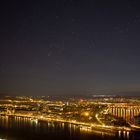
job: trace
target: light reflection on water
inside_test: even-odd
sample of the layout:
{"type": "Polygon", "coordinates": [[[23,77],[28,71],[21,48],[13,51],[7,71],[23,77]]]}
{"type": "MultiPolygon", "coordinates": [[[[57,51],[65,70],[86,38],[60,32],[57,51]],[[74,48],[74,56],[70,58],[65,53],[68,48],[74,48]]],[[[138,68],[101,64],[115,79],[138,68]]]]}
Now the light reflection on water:
{"type": "Polygon", "coordinates": [[[136,135],[133,134],[126,131],[118,131],[117,133],[113,132],[107,132],[109,131],[103,132],[96,130],[92,130],[84,128],[84,129],[79,127],[81,126],[65,123],[60,123],[51,121],[45,122],[38,122],[34,120],[29,119],[31,118],[16,117],[0,116],[0,137],[1,139],[12,140],[20,140],[27,139],[25,140],[32,139],[42,139],[42,140],[47,138],[47,140],[56,139],[64,139],[75,140],[73,139],[80,140],[123,140],[140,140],[140,136],[136,134],[136,135]]]}

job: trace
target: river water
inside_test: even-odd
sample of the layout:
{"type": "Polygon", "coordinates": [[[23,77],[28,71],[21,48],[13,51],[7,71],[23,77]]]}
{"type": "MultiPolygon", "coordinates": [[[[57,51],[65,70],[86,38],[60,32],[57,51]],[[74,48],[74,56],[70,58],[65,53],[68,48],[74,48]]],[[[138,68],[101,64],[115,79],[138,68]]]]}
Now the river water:
{"type": "Polygon", "coordinates": [[[127,132],[105,132],[95,131],[91,131],[85,128],[83,129],[82,127],[82,130],[79,126],[66,123],[52,122],[39,122],[29,119],[30,118],[16,117],[12,118],[7,116],[0,116],[0,140],[140,140],[140,132],[135,133],[127,132]]]}

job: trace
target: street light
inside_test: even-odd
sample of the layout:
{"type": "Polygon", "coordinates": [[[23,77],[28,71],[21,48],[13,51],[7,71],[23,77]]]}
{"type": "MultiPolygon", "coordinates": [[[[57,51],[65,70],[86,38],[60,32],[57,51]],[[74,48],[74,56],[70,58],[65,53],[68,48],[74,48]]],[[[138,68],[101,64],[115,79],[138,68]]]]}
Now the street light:
{"type": "Polygon", "coordinates": [[[84,112],[84,116],[88,117],[89,116],[89,112],[84,112]]]}

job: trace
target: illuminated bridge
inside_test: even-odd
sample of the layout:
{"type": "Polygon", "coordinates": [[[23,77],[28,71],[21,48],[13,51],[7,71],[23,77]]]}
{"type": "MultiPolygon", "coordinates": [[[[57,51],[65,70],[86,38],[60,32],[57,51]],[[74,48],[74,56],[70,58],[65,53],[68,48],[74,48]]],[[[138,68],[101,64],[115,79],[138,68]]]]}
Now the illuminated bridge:
{"type": "Polygon", "coordinates": [[[112,116],[121,117],[127,120],[133,120],[135,116],[139,115],[140,113],[140,105],[136,105],[122,104],[112,104],[114,105],[109,105],[108,112],[108,113],[114,115],[112,116]]]}

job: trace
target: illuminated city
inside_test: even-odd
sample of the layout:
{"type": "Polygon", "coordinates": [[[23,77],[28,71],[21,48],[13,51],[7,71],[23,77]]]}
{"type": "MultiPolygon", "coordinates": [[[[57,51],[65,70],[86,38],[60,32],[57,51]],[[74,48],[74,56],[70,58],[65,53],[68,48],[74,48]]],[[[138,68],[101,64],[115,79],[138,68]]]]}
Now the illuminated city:
{"type": "Polygon", "coordinates": [[[2,0],[0,6],[0,99],[0,140],[92,140],[140,140],[140,0],[36,0],[2,0]]]}
{"type": "Polygon", "coordinates": [[[128,97],[100,96],[92,97],[88,99],[84,98],[70,98],[64,97],[62,98],[57,96],[53,97],[49,96],[40,96],[36,97],[30,96],[19,96],[13,97],[7,96],[0,99],[0,117],[17,118],[15,119],[21,118],[25,118],[35,123],[39,123],[41,122],[45,123],[52,122],[57,122],[70,124],[78,126],[81,131],[97,133],[105,132],[109,135],[114,134],[112,133],[118,132],[120,136],[122,134],[126,134],[126,137],[129,137],[129,133],[136,132],[140,130],[140,98],[136,97],[128,97]]]}

